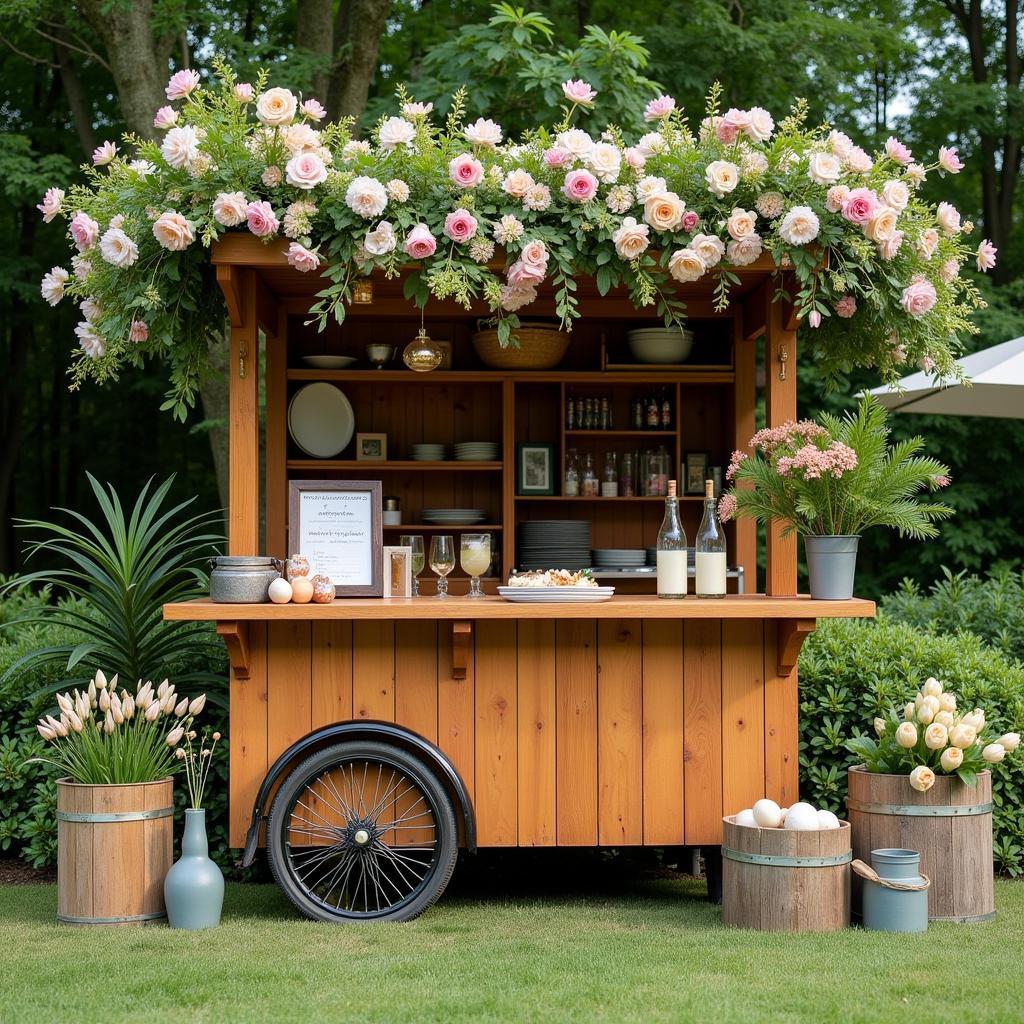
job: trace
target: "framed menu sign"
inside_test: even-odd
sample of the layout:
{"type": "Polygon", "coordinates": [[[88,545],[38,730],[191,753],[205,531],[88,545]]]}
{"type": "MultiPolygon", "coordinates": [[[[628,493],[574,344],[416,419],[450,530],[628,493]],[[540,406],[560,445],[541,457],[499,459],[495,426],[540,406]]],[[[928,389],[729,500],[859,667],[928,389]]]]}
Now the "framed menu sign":
{"type": "Polygon", "coordinates": [[[340,597],[381,597],[383,593],[382,558],[382,485],[380,481],[294,480],[289,482],[289,552],[304,554],[309,560],[311,574],[324,573],[334,582],[336,595],[340,597]]]}

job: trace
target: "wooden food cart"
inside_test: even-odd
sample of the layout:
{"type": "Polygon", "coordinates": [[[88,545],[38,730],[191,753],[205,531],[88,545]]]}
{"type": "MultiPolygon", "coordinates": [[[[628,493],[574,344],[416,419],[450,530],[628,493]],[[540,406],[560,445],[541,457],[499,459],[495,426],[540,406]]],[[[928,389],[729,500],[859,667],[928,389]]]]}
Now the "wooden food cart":
{"type": "MultiPolygon", "coordinates": [[[[796,540],[769,530],[764,592],[757,591],[757,535],[751,521],[728,524],[729,561],[746,569],[747,593],[714,600],[659,601],[653,579],[625,581],[607,604],[541,606],[463,597],[468,581],[454,574],[450,599],[338,599],[327,605],[229,605],[200,602],[166,607],[167,618],[215,620],[230,654],[230,839],[250,860],[265,842],[274,875],[300,911],[323,920],[412,918],[438,897],[451,875],[458,846],[720,846],[723,817],[766,795],[786,806],[798,798],[797,654],[818,617],[874,615],[870,601],[815,601],[796,594],[796,540]]],[[[238,233],[216,243],[212,256],[231,316],[229,552],[287,556],[287,482],[300,479],[380,479],[385,493],[401,496],[404,525],[383,528],[386,545],[403,533],[461,532],[419,522],[420,509],[445,505],[487,508],[488,523],[466,528],[495,536],[502,576],[517,565],[516,524],[527,520],[588,519],[595,547],[653,547],[665,505],[662,497],[570,498],[554,495],[517,496],[515,461],[519,442],[553,444],[557,475],[568,447],[602,454],[663,443],[677,467],[686,451],[703,451],[718,466],[755,431],[759,339],[763,339],[763,385],[769,426],[796,414],[795,326],[785,305],[771,301],[779,282],[767,257],[740,269],[728,311],[714,313],[709,282],[679,286],[697,342],[690,362],[671,367],[629,367],[624,357],[626,330],[645,322],[623,292],[600,296],[592,280],[579,280],[580,320],[561,366],[549,371],[486,369],[470,344],[479,312],[432,300],[426,312],[429,334],[452,343],[453,368],[419,375],[403,368],[309,369],[300,357],[328,351],[360,357],[369,341],[404,347],[419,327],[419,313],[403,295],[403,281],[374,277],[372,302],[351,305],[345,323],[319,334],[305,322],[320,280],[287,267],[283,248],[238,233]],[[321,380],[343,389],[353,405],[358,430],[388,434],[387,462],[357,461],[351,448],[335,459],[305,458],[289,439],[285,409],[296,388],[321,380]],[[411,444],[497,441],[502,458],[488,463],[409,461],[411,444]],[[608,396],[616,429],[568,431],[564,412],[569,396],[608,396]],[[671,429],[637,430],[628,419],[631,401],[654,386],[670,395],[674,411],[671,429]],[[260,426],[260,336],[265,337],[265,422],[260,426]]],[[[683,523],[692,538],[703,510],[700,496],[680,499],[683,523]]],[[[542,290],[529,315],[552,316],[552,293],[542,290]]]]}

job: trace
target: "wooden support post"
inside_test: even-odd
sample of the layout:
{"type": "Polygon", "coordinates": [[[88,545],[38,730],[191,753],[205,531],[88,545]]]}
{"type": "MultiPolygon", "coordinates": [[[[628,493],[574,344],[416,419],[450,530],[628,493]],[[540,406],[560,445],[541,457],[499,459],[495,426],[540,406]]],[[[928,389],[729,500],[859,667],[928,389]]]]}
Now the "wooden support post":
{"type": "Polygon", "coordinates": [[[229,378],[229,471],[228,548],[231,555],[255,555],[259,553],[259,420],[258,397],[259,339],[257,323],[256,292],[253,271],[232,268],[231,282],[220,281],[239,297],[240,323],[235,323],[233,310],[230,345],[229,378]]]}
{"type": "Polygon", "coordinates": [[[472,624],[468,621],[455,621],[452,625],[451,678],[459,680],[467,679],[467,670],[470,656],[472,635],[472,624]]]}
{"type": "MultiPolygon", "coordinates": [[[[735,371],[734,400],[734,426],[733,449],[747,451],[746,447],[756,428],[756,341],[744,336],[745,313],[734,320],[734,349],[735,371]]],[[[753,520],[744,518],[736,521],[734,563],[745,568],[747,585],[750,592],[757,592],[757,527],[753,520]]]]}
{"type": "Polygon", "coordinates": [[[224,640],[235,680],[248,680],[250,672],[250,659],[248,637],[248,624],[243,622],[229,621],[219,621],[216,625],[216,631],[224,640]]]}
{"type": "Polygon", "coordinates": [[[779,676],[787,676],[796,666],[799,654],[805,639],[816,629],[816,620],[812,619],[804,620],[782,619],[777,621],[777,670],[779,676]]]}
{"type": "Polygon", "coordinates": [[[265,379],[266,417],[264,454],[265,462],[265,553],[284,559],[288,557],[287,544],[287,443],[288,433],[285,420],[287,405],[287,346],[288,338],[287,315],[282,308],[279,312],[276,337],[266,339],[265,379]]]}

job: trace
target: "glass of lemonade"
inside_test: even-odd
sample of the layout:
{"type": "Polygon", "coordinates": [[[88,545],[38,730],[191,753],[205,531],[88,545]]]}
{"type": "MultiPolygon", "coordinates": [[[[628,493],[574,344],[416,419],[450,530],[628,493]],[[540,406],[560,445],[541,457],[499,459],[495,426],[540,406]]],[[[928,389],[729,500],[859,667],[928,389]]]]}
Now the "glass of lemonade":
{"type": "Polygon", "coordinates": [[[439,534],[432,537],[430,551],[430,567],[438,575],[437,592],[437,598],[445,598],[449,597],[447,576],[454,570],[455,562],[454,539],[452,535],[445,535],[439,534]]]}
{"type": "Polygon", "coordinates": [[[460,561],[462,570],[471,577],[470,588],[466,597],[477,598],[485,596],[481,586],[480,578],[487,570],[491,562],[491,534],[461,534],[460,561]]]}
{"type": "Polygon", "coordinates": [[[418,577],[422,572],[425,566],[425,555],[424,540],[422,535],[400,535],[399,546],[406,546],[411,548],[411,563],[412,583],[411,592],[413,597],[420,596],[418,577]]]}

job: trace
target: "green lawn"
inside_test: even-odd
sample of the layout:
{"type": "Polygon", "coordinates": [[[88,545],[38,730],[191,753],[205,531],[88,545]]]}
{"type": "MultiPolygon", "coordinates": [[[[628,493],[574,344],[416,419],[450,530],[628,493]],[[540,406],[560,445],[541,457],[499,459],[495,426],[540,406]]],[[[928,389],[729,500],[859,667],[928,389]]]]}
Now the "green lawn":
{"type": "MultiPolygon", "coordinates": [[[[165,928],[81,930],[54,925],[54,886],[0,887],[3,946],[0,1015],[5,1024],[157,1022],[463,1022],[503,1021],[602,1022],[653,1021],[778,1022],[953,1021],[959,1024],[1024,1020],[1020,948],[1024,935],[1024,883],[997,883],[998,920],[978,926],[933,925],[926,936],[891,936],[854,930],[827,936],[788,936],[726,930],[697,882],[659,879],[637,882],[604,873],[595,881],[571,875],[572,895],[555,898],[531,883],[506,886],[496,897],[481,879],[461,884],[428,914],[412,924],[343,927],[313,924],[298,918],[274,887],[229,884],[223,926],[208,933],[171,932],[165,928]]],[[[548,878],[547,891],[565,886],[548,878]]]]}

